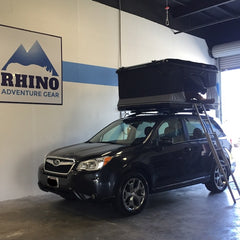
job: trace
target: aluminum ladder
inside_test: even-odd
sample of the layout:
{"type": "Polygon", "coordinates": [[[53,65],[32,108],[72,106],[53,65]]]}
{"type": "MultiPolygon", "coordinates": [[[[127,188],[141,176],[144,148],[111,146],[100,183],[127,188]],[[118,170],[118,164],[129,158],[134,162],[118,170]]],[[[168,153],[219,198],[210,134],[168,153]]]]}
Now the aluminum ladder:
{"type": "Polygon", "coordinates": [[[238,193],[240,196],[240,192],[239,187],[235,178],[231,170],[231,167],[229,162],[225,154],[222,146],[216,133],[213,129],[212,124],[206,111],[206,109],[204,103],[193,103],[193,109],[195,109],[201,124],[206,137],[210,148],[217,165],[219,168],[224,180],[226,183],[234,203],[235,204],[237,199],[234,196],[228,177],[225,172],[223,168],[221,163],[220,158],[223,160],[225,165],[229,171],[229,175],[231,176],[238,193]],[[205,120],[208,123],[210,127],[209,132],[207,129],[204,123],[205,120]],[[207,117],[203,120],[199,110],[200,108],[203,113],[203,116],[207,117]]]}

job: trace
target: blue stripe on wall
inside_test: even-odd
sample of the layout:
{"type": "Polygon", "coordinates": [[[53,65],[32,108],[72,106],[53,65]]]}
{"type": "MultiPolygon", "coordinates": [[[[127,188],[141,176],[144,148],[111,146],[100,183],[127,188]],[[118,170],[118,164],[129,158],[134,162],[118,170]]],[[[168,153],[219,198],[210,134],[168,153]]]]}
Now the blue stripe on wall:
{"type": "Polygon", "coordinates": [[[93,84],[112,86],[118,86],[118,80],[117,76],[116,69],[96,66],[77,63],[63,61],[63,81],[70,82],[93,84]]]}

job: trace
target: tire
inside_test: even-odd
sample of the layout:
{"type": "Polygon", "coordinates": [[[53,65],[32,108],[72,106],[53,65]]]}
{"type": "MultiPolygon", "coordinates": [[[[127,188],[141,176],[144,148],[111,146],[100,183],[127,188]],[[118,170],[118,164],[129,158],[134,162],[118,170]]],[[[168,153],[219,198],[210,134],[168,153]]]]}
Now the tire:
{"type": "MultiPolygon", "coordinates": [[[[224,178],[224,177],[216,163],[215,166],[211,174],[210,181],[205,184],[206,188],[213,193],[219,193],[223,192],[226,188],[227,187],[227,183],[224,178]]],[[[221,164],[225,173],[227,177],[227,181],[229,178],[229,172],[227,166],[225,165],[223,160],[221,160],[221,164]]]]}
{"type": "Polygon", "coordinates": [[[133,172],[126,174],[122,179],[122,180],[118,186],[115,201],[114,199],[114,204],[118,211],[125,215],[134,215],[140,213],[144,208],[147,202],[149,193],[149,189],[148,184],[145,178],[142,174],[133,172]]]}

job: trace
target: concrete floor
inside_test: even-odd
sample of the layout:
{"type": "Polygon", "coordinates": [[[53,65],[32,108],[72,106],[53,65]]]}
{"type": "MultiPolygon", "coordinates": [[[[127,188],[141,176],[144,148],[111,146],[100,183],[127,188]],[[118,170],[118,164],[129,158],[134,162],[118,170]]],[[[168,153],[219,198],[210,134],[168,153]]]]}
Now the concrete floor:
{"type": "Polygon", "coordinates": [[[146,208],[141,214],[131,217],[120,217],[114,210],[109,203],[77,202],[67,202],[51,194],[38,197],[30,197],[22,199],[6,201],[0,203],[0,240],[41,240],[45,239],[50,240],[75,240],[79,239],[84,240],[114,240],[122,239],[135,240],[144,240],[148,239],[155,240],[174,240],[178,239],[189,240],[233,240],[240,239],[240,200],[233,206],[228,190],[221,194],[212,195],[205,189],[204,185],[197,185],[151,196],[146,208]]]}
{"type": "MultiPolygon", "coordinates": [[[[110,203],[98,203],[73,201],[68,202],[53,194],[48,194],[40,196],[0,202],[0,240],[127,240],[199,240],[240,240],[240,200],[234,205],[228,190],[220,194],[211,195],[204,185],[200,184],[194,186],[152,195],[144,211],[137,215],[130,217],[123,217],[116,213],[110,203]]],[[[239,164],[235,176],[240,185],[239,164]]]]}

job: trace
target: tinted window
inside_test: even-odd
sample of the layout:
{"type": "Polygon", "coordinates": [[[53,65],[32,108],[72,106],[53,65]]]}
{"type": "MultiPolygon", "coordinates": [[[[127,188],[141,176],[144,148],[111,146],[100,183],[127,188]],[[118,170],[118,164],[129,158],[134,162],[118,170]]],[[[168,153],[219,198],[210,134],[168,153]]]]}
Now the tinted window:
{"type": "Polygon", "coordinates": [[[143,122],[142,122],[139,124],[138,125],[136,129],[136,133],[135,138],[144,138],[151,132],[153,125],[154,127],[155,122],[151,122],[145,121],[143,122]]]}
{"type": "Polygon", "coordinates": [[[189,139],[197,139],[204,138],[205,136],[202,126],[199,120],[194,118],[186,118],[185,120],[187,132],[189,137],[189,139]]]}
{"type": "Polygon", "coordinates": [[[184,135],[184,133],[181,121],[177,118],[171,118],[167,120],[163,122],[162,122],[158,129],[158,138],[163,139],[168,139],[173,142],[171,143],[176,143],[181,142],[185,140],[184,135]]]}
{"type": "MultiPolygon", "coordinates": [[[[226,135],[224,133],[218,124],[213,120],[211,118],[211,123],[212,123],[211,125],[213,129],[213,133],[214,131],[218,137],[222,137],[226,135]]],[[[205,124],[207,128],[208,132],[211,132],[210,125],[209,127],[209,122],[207,121],[205,121],[205,124]]]]}

